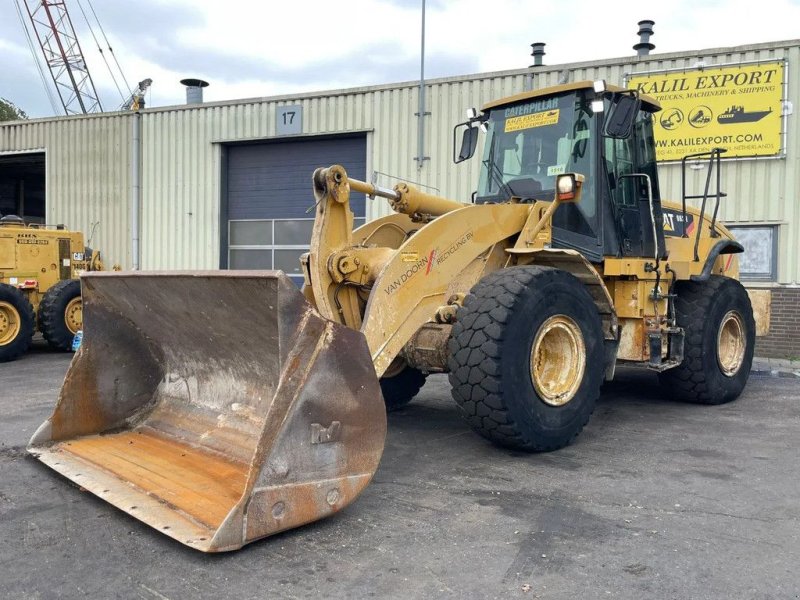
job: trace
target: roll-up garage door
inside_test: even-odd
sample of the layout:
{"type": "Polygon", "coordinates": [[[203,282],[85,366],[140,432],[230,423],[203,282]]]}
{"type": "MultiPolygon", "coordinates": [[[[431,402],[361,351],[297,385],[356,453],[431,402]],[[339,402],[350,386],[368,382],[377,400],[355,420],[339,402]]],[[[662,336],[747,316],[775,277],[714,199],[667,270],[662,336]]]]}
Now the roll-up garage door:
{"type": "MultiPolygon", "coordinates": [[[[227,209],[227,240],[222,250],[230,269],[281,269],[299,284],[303,283],[298,257],[308,250],[313,223],[314,210],[308,210],[314,203],[311,180],[315,168],[339,164],[343,165],[350,176],[362,180],[366,179],[366,135],[330,138],[308,138],[252,144],[227,146],[227,174],[223,207],[227,209]]],[[[364,222],[365,198],[363,194],[352,193],[351,206],[356,218],[356,226],[364,222]]]]}

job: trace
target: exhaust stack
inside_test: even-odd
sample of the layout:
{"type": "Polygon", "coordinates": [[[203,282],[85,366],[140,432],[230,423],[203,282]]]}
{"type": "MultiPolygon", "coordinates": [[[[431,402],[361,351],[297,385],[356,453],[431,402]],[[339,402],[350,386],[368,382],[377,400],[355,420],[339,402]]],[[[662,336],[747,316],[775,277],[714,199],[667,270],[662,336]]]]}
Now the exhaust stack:
{"type": "Polygon", "coordinates": [[[180,81],[180,83],[186,86],[186,104],[199,104],[203,103],[203,88],[208,87],[209,83],[203,80],[194,78],[187,78],[180,81]]]}
{"type": "Polygon", "coordinates": [[[531,44],[532,50],[531,56],[534,58],[534,63],[530,67],[530,68],[543,66],[543,58],[545,54],[544,48],[546,44],[542,42],[538,42],[531,44]]]}
{"type": "Polygon", "coordinates": [[[655,49],[655,45],[650,42],[650,36],[654,34],[653,29],[654,21],[650,20],[643,20],[638,23],[639,29],[638,34],[640,39],[639,43],[635,44],[632,48],[637,51],[637,56],[648,56],[651,50],[655,49]]]}

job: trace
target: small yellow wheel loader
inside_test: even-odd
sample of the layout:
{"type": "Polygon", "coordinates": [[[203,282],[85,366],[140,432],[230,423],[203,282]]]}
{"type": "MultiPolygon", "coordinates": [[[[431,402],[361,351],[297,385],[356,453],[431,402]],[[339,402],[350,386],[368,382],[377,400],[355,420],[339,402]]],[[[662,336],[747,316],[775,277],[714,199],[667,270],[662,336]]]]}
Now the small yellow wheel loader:
{"type": "Polygon", "coordinates": [[[99,252],[85,246],[82,233],[64,230],[63,226],[49,227],[37,225],[26,225],[23,219],[13,214],[0,218],[0,362],[11,361],[27,351],[36,330],[40,331],[51,347],[61,350],[69,350],[75,335],[82,327],[82,307],[79,275],[84,272],[103,269],[99,252]]]}
{"type": "MultiPolygon", "coordinates": [[[[637,365],[659,372],[662,384],[679,400],[715,405],[735,399],[745,386],[753,356],[754,324],[749,298],[737,280],[740,246],[715,218],[722,192],[706,190],[675,205],[660,201],[652,122],[657,101],[601,82],[582,82],[524,93],[489,104],[453,131],[464,130],[456,162],[472,157],[482,128],[486,133],[480,180],[472,204],[424,194],[402,182],[389,190],[349,178],[340,165],[317,170],[313,175],[316,216],[309,253],[302,258],[306,286],[300,292],[282,272],[91,273],[83,276],[85,338],[69,370],[53,414],[34,435],[28,449],[47,465],[115,506],[190,547],[207,552],[234,550],[248,542],[331,515],[353,501],[369,482],[379,464],[386,431],[386,409],[410,401],[428,373],[448,372],[454,398],[473,430],[499,445],[529,451],[548,451],[568,445],[588,422],[604,379],[612,378],[617,364],[637,365]],[[396,213],[354,229],[349,199],[352,190],[387,199],[396,213]],[[715,200],[712,216],[704,214],[708,201],[715,200]]],[[[707,154],[719,173],[719,149],[707,154]]]]}

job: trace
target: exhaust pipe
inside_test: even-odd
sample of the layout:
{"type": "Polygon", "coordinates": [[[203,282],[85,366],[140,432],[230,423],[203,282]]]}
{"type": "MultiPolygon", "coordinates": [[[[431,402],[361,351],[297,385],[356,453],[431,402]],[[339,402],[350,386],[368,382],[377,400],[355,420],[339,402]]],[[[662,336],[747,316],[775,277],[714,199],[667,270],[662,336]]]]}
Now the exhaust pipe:
{"type": "Polygon", "coordinates": [[[203,88],[208,87],[209,83],[203,80],[194,78],[188,78],[180,81],[182,85],[186,86],[186,104],[203,104],[203,88]]]}
{"type": "Polygon", "coordinates": [[[654,21],[650,20],[643,20],[638,23],[639,29],[638,33],[640,41],[632,47],[637,51],[637,56],[648,56],[651,50],[655,49],[655,45],[649,42],[650,36],[653,35],[653,31],[654,21]]]}

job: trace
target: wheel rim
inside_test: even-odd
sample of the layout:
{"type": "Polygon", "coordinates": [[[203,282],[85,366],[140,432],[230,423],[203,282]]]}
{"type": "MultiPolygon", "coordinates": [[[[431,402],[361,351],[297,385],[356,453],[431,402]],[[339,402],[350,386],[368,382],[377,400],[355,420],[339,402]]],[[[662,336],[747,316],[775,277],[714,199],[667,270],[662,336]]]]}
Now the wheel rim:
{"type": "Polygon", "coordinates": [[[732,310],[725,314],[721,322],[718,335],[717,356],[719,365],[724,375],[731,377],[738,372],[744,361],[746,346],[745,330],[742,317],[738,312],[732,310]]]}
{"type": "Polygon", "coordinates": [[[74,335],[80,330],[82,329],[82,301],[80,295],[70,301],[65,308],[64,317],[67,329],[74,335]]]}
{"type": "Polygon", "coordinates": [[[14,340],[19,333],[21,326],[21,320],[20,315],[16,308],[8,302],[0,301],[0,346],[5,346],[14,340]]]}
{"type": "Polygon", "coordinates": [[[556,315],[547,319],[540,327],[533,344],[530,359],[531,378],[538,396],[546,403],[552,406],[563,406],[574,397],[583,379],[586,363],[586,349],[584,339],[579,327],[570,317],[563,315],[556,315]]]}

